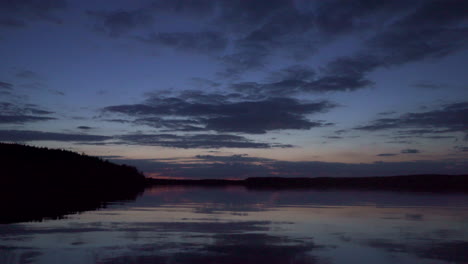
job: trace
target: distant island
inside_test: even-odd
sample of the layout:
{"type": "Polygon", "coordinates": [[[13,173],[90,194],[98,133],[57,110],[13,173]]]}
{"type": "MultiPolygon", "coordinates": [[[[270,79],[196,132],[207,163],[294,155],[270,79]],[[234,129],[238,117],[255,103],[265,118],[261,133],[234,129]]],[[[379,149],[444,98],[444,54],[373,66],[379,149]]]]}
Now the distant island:
{"type": "Polygon", "coordinates": [[[134,200],[147,187],[156,186],[179,185],[212,187],[229,186],[242,186],[250,190],[271,189],[344,189],[408,191],[439,192],[468,192],[468,175],[420,175],[373,177],[354,177],[342,178],[326,177],[304,178],[269,177],[259,177],[240,180],[207,179],[197,180],[156,179],[147,178],[134,167],[125,165],[118,165],[99,158],[64,150],[35,147],[17,144],[0,143],[0,155],[1,159],[0,176],[0,223],[8,223],[26,221],[36,221],[44,219],[59,218],[67,214],[102,208],[108,203],[117,201],[134,200]]]}
{"type": "Polygon", "coordinates": [[[0,143],[0,223],[40,220],[44,218],[58,218],[67,214],[96,209],[105,206],[107,202],[136,199],[137,195],[143,192],[146,184],[144,175],[135,168],[125,165],[119,165],[94,157],[65,150],[42,148],[16,144],[0,143]]]}
{"type": "Polygon", "coordinates": [[[417,175],[395,176],[361,177],[341,177],[343,178],[334,177],[296,178],[274,177],[262,177],[248,178],[244,180],[231,180],[213,179],[191,180],[153,179],[147,179],[148,184],[157,185],[177,185],[200,186],[243,186],[249,189],[349,189],[372,190],[409,191],[436,192],[468,192],[468,175],[437,175],[417,175]]]}

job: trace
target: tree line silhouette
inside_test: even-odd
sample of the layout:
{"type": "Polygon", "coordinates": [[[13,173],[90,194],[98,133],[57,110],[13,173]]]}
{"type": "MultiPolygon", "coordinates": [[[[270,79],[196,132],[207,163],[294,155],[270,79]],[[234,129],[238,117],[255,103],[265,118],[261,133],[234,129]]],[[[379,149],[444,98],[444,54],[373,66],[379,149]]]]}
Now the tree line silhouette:
{"type": "Polygon", "coordinates": [[[118,165],[99,158],[64,150],[5,143],[0,143],[0,223],[36,220],[40,220],[44,218],[58,218],[66,214],[78,212],[100,208],[113,201],[130,200],[135,199],[145,189],[145,177],[134,167],[123,165],[118,165]]]}

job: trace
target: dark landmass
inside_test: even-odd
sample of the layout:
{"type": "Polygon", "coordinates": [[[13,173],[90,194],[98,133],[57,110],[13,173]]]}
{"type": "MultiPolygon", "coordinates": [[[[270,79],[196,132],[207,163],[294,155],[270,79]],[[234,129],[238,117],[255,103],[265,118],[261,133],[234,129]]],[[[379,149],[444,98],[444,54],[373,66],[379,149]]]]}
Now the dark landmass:
{"type": "Polygon", "coordinates": [[[5,223],[41,220],[47,218],[59,218],[67,214],[97,209],[103,207],[109,202],[135,199],[145,189],[145,177],[133,167],[125,165],[119,165],[94,157],[83,155],[70,151],[35,147],[13,144],[0,143],[0,223],[5,223]]]}
{"type": "Polygon", "coordinates": [[[330,177],[302,178],[266,177],[248,178],[244,180],[214,180],[210,179],[200,180],[181,180],[159,179],[147,179],[149,183],[155,185],[183,185],[206,186],[229,186],[231,185],[244,186],[249,189],[302,189],[306,188],[311,189],[357,189],[380,190],[405,191],[444,192],[468,192],[468,175],[410,175],[406,176],[365,177],[348,177],[344,178],[330,177]]]}

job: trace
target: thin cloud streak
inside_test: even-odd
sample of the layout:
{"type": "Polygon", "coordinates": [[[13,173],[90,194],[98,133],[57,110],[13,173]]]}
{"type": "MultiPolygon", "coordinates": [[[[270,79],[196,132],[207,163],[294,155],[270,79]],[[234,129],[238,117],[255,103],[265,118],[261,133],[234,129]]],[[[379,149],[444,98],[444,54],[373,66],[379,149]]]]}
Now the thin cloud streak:
{"type": "Polygon", "coordinates": [[[281,148],[291,148],[295,146],[287,144],[258,142],[238,135],[218,134],[174,135],[176,134],[136,134],[116,135],[110,136],[86,134],[60,133],[38,131],[22,130],[0,130],[0,141],[11,142],[57,141],[62,142],[77,142],[82,145],[127,145],[150,146],[157,146],[170,148],[193,149],[208,149],[231,148],[247,148],[258,149],[281,148]]]}
{"type": "MultiPolygon", "coordinates": [[[[131,164],[140,168],[149,175],[165,177],[184,178],[192,178],[196,179],[205,178],[214,178],[241,179],[249,177],[264,177],[268,176],[281,177],[350,177],[373,176],[384,176],[418,174],[463,174],[468,168],[468,162],[461,160],[427,160],[396,162],[385,162],[361,163],[355,164],[349,163],[329,162],[307,161],[296,162],[292,161],[285,161],[240,155],[223,156],[203,155],[199,155],[189,159],[183,158],[170,160],[164,159],[113,159],[114,162],[131,164]]],[[[390,154],[385,154],[380,157],[388,157],[390,154]]]]}

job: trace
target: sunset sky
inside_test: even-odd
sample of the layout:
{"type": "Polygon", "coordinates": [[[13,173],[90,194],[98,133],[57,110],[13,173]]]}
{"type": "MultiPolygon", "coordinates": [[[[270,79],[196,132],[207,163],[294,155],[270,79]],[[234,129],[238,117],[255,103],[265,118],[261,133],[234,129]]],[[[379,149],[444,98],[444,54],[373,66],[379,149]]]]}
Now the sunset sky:
{"type": "Polygon", "coordinates": [[[468,171],[468,0],[381,1],[285,0],[258,1],[236,0],[180,0],[168,1],[2,0],[0,7],[0,141],[67,149],[135,166],[149,176],[189,178],[243,178],[251,176],[370,176],[428,173],[460,174],[468,171]]]}

